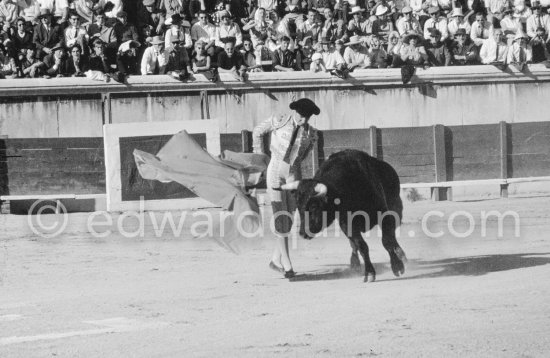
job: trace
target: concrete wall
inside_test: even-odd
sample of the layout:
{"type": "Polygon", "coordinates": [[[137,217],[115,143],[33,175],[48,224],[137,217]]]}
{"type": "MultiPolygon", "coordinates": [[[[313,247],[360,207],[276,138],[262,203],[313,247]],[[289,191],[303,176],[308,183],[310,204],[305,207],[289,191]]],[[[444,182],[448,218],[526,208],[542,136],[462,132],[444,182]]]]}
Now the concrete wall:
{"type": "Polygon", "coordinates": [[[363,70],[353,74],[349,79],[343,80],[326,74],[294,73],[265,73],[251,74],[250,81],[243,83],[234,80],[226,74],[222,74],[222,82],[213,85],[198,74],[195,81],[182,83],[166,76],[132,76],[128,84],[110,84],[78,78],[26,80],[0,80],[0,134],[15,138],[94,137],[102,135],[101,127],[104,122],[120,123],[125,122],[160,121],[194,118],[221,118],[221,133],[237,133],[244,129],[252,129],[256,123],[273,113],[287,112],[290,101],[302,97],[309,97],[318,103],[323,113],[313,121],[319,129],[355,129],[376,126],[381,128],[430,126],[436,124],[451,126],[478,124],[492,124],[504,121],[511,123],[549,121],[550,117],[546,102],[550,95],[550,72],[543,65],[531,65],[527,73],[520,73],[515,70],[500,71],[492,66],[478,66],[419,69],[410,86],[401,85],[399,69],[363,70]]]}

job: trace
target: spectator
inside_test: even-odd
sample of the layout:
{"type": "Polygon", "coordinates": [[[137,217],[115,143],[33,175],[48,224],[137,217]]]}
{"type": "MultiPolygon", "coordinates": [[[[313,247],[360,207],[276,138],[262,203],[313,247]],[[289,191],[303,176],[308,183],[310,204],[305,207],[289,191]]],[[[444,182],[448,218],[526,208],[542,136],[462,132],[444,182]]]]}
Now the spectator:
{"type": "Polygon", "coordinates": [[[504,11],[508,8],[509,4],[509,0],[486,0],[487,12],[487,21],[494,26],[498,26],[497,25],[504,16],[504,11]]]}
{"type": "Polygon", "coordinates": [[[314,53],[312,56],[312,60],[309,71],[315,73],[320,72],[327,72],[327,70],[323,62],[323,56],[319,53],[314,53]]]}
{"type": "Polygon", "coordinates": [[[137,20],[137,24],[138,28],[142,28],[147,25],[152,27],[152,35],[163,35],[163,30],[164,18],[161,11],[157,8],[155,0],[141,0],[143,1],[136,0],[138,1],[136,13],[137,20]]]}
{"type": "Polygon", "coordinates": [[[532,63],[532,49],[529,43],[529,37],[521,31],[516,34],[516,35],[511,46],[509,48],[507,54],[507,58],[506,63],[515,65],[519,71],[523,71],[527,63],[532,63]]]}
{"type": "Polygon", "coordinates": [[[14,51],[14,53],[18,53],[27,48],[33,41],[33,34],[26,29],[26,20],[23,18],[18,18],[16,21],[16,30],[12,33],[11,37],[11,45],[14,51]]]}
{"type": "Polygon", "coordinates": [[[363,19],[363,13],[365,10],[358,6],[353,6],[350,13],[354,17],[348,22],[347,29],[347,34],[346,38],[350,38],[350,37],[355,35],[360,36],[366,36],[372,34],[373,30],[373,22],[369,19],[363,19]]]}
{"type": "Polygon", "coordinates": [[[223,39],[226,38],[232,37],[236,39],[235,46],[239,47],[242,43],[242,36],[241,31],[238,25],[231,20],[230,14],[226,10],[222,10],[219,14],[221,21],[218,28],[216,32],[216,39],[215,43],[217,47],[224,47],[223,39]]]}
{"type": "Polygon", "coordinates": [[[4,45],[0,44],[0,78],[4,79],[5,78],[17,78],[17,66],[14,58],[8,54],[4,45]]]}
{"type": "MultiPolygon", "coordinates": [[[[185,17],[189,19],[191,18],[191,14],[189,10],[189,2],[180,0],[159,0],[159,8],[164,15],[163,20],[160,21],[164,24],[164,20],[171,18],[175,14],[184,14],[184,18],[185,17]]],[[[206,10],[200,10],[205,11],[206,10]]]]}
{"type": "Polygon", "coordinates": [[[478,53],[477,48],[469,38],[467,32],[464,28],[459,28],[454,35],[455,39],[451,45],[452,65],[471,65],[478,64],[478,53]]]}
{"type": "Polygon", "coordinates": [[[283,71],[287,72],[292,71],[301,71],[301,59],[297,58],[295,51],[289,49],[291,39],[287,37],[282,37],[280,41],[280,47],[274,51],[272,55],[272,59],[273,69],[277,71],[283,71]]]}
{"type": "Polygon", "coordinates": [[[531,39],[530,43],[532,50],[532,59],[533,63],[539,63],[550,59],[548,48],[548,40],[545,29],[543,27],[539,27],[536,32],[535,37],[531,39]]]}
{"type": "Polygon", "coordinates": [[[190,27],[190,23],[184,20],[179,14],[175,14],[169,19],[170,27],[165,33],[165,48],[172,47],[171,39],[175,37],[179,39],[183,43],[185,47],[189,49],[193,47],[193,42],[191,38],[190,27]]]}
{"type": "Polygon", "coordinates": [[[412,8],[409,6],[405,6],[402,10],[403,16],[397,20],[396,25],[397,30],[400,35],[404,36],[410,32],[410,31],[414,31],[418,33],[421,32],[421,26],[418,20],[412,16],[412,8]]]}
{"type": "Polygon", "coordinates": [[[0,0],[0,16],[1,16],[5,19],[4,21],[11,25],[9,26],[14,25],[18,17],[18,7],[9,0],[0,0]]]}
{"type": "Polygon", "coordinates": [[[215,41],[216,39],[216,27],[208,21],[208,16],[206,11],[201,10],[198,14],[198,22],[194,24],[191,28],[191,37],[193,41],[201,40],[206,44],[205,49],[210,56],[218,55],[216,54],[222,51],[220,49],[216,49],[215,41]]]}
{"type": "Polygon", "coordinates": [[[306,37],[311,37],[314,43],[316,43],[319,37],[321,32],[321,28],[317,20],[318,12],[314,9],[309,9],[307,15],[307,19],[303,22],[297,26],[297,34],[296,39],[299,43],[301,41],[306,37]]]}
{"type": "Polygon", "coordinates": [[[346,63],[342,56],[339,52],[334,49],[330,47],[331,44],[329,40],[323,37],[319,42],[322,49],[321,54],[323,57],[323,62],[327,70],[328,71],[335,74],[340,77],[346,77],[346,74],[344,72],[346,69],[346,63]]]}
{"type": "Polygon", "coordinates": [[[275,36],[275,30],[269,26],[265,19],[265,9],[259,8],[254,15],[254,19],[249,21],[246,25],[242,26],[244,31],[249,31],[253,45],[257,49],[261,41],[263,46],[270,47],[275,47],[274,42],[277,40],[275,36]]]}
{"type": "Polygon", "coordinates": [[[549,33],[550,27],[550,19],[548,14],[542,14],[541,10],[540,1],[533,1],[531,8],[533,13],[527,20],[526,25],[527,35],[531,38],[536,37],[536,28],[543,27],[547,33],[549,33]]]}
{"type": "Polygon", "coordinates": [[[105,8],[104,9],[107,19],[113,20],[113,24],[118,17],[119,19],[119,13],[124,11],[124,7],[121,0],[108,0],[105,6],[110,2],[112,5],[110,11],[105,8]]]}
{"type": "Polygon", "coordinates": [[[44,67],[45,67],[44,63],[37,58],[37,52],[35,44],[29,44],[25,50],[25,57],[22,62],[21,67],[23,72],[23,76],[29,78],[34,78],[41,77],[45,75],[44,67]]]}
{"type": "Polygon", "coordinates": [[[245,81],[246,67],[243,58],[240,52],[234,50],[236,40],[233,38],[224,38],[224,51],[218,55],[218,60],[219,72],[230,73],[234,76],[233,77],[239,81],[245,81]]]}
{"type": "MultiPolygon", "coordinates": [[[[325,37],[331,41],[335,41],[339,39],[343,39],[346,34],[346,29],[343,20],[336,19],[334,16],[334,12],[329,8],[324,9],[324,15],[325,19],[322,29],[321,27],[320,37],[325,37]]],[[[316,43],[317,39],[313,42],[316,43]]]]}
{"type": "Polygon", "coordinates": [[[332,1],[328,0],[308,0],[308,9],[313,9],[317,11],[317,13],[323,13],[325,9],[333,7],[332,6],[332,1]]]}
{"type": "Polygon", "coordinates": [[[305,70],[309,70],[310,64],[312,60],[311,59],[312,56],[315,51],[312,45],[312,39],[309,37],[305,37],[299,45],[298,49],[296,50],[300,52],[301,62],[302,60],[301,67],[305,70]]]}
{"type": "Polygon", "coordinates": [[[46,73],[48,77],[64,77],[64,70],[67,66],[65,49],[63,43],[59,43],[52,47],[52,54],[47,55],[44,59],[44,63],[46,67],[46,73]]]}
{"type": "MultiPolygon", "coordinates": [[[[276,40],[282,38],[280,37],[286,36],[291,39],[291,48],[294,49],[295,45],[289,30],[288,23],[284,21],[279,20],[279,16],[275,12],[271,12],[267,21],[270,33],[274,36],[271,37],[276,40]]],[[[276,41],[271,41],[267,41],[267,45],[273,52],[277,47],[276,41]]]]}
{"type": "Polygon", "coordinates": [[[202,40],[196,41],[191,61],[192,63],[192,69],[193,73],[200,73],[204,75],[209,81],[213,82],[217,82],[217,76],[215,71],[211,70],[211,59],[207,54],[205,49],[205,44],[202,40]]]}
{"type": "Polygon", "coordinates": [[[525,30],[526,23],[528,18],[532,15],[532,11],[529,7],[525,6],[525,1],[523,0],[515,0],[514,3],[514,10],[513,17],[519,21],[522,25],[522,26],[525,30]]]}
{"type": "Polygon", "coordinates": [[[379,36],[373,34],[370,38],[368,54],[368,66],[376,68],[386,68],[388,61],[388,56],[386,52],[382,47],[381,40],[379,36]]]}
{"type": "Polygon", "coordinates": [[[519,19],[513,17],[513,13],[514,11],[512,7],[509,7],[503,11],[503,17],[500,21],[500,26],[503,31],[504,35],[509,39],[509,43],[512,42],[515,35],[518,31],[523,31],[522,26],[519,19]]]}
{"type": "Polygon", "coordinates": [[[125,82],[126,78],[131,75],[135,75],[139,74],[139,69],[138,63],[137,50],[140,46],[139,42],[132,40],[127,40],[120,45],[117,52],[117,58],[118,82],[125,82]]]}
{"type": "Polygon", "coordinates": [[[449,21],[447,26],[450,39],[454,37],[457,31],[461,28],[465,30],[468,35],[471,31],[471,26],[468,20],[464,18],[463,12],[461,8],[454,8],[451,14],[451,20],[449,21]]]}
{"type": "Polygon", "coordinates": [[[355,35],[350,38],[349,42],[345,44],[347,46],[344,52],[343,57],[347,65],[347,67],[350,72],[357,68],[361,69],[370,66],[369,50],[365,45],[364,40],[359,36],[355,35]]]}
{"type": "Polygon", "coordinates": [[[248,69],[249,72],[261,72],[261,63],[256,63],[256,55],[252,43],[249,38],[244,39],[242,48],[240,51],[244,61],[245,65],[248,69]]]}
{"type": "Polygon", "coordinates": [[[69,26],[65,29],[64,36],[66,46],[69,47],[73,46],[74,44],[78,44],[81,50],[87,47],[88,39],[88,35],[86,31],[80,24],[80,18],[77,13],[73,12],[69,16],[69,26]]]}
{"type": "Polygon", "coordinates": [[[69,47],[69,57],[66,63],[66,68],[64,72],[66,76],[75,77],[85,77],[85,73],[90,69],[87,57],[83,55],[83,50],[79,44],[76,43],[69,47]]]}
{"type": "Polygon", "coordinates": [[[82,23],[85,25],[90,24],[94,22],[94,16],[97,11],[102,10],[105,4],[104,0],[76,0],[74,3],[75,10],[82,19],[82,23]]]}
{"type": "Polygon", "coordinates": [[[428,63],[428,56],[426,52],[424,47],[421,43],[422,39],[417,33],[412,33],[404,37],[400,55],[401,55],[401,60],[404,64],[408,65],[419,66],[428,63]]]}
{"type": "Polygon", "coordinates": [[[451,63],[451,55],[447,47],[441,40],[441,33],[438,29],[430,29],[430,34],[429,41],[425,47],[428,58],[428,62],[430,66],[449,66],[451,63]]]}
{"type": "Polygon", "coordinates": [[[388,59],[388,63],[393,67],[399,67],[401,63],[400,55],[400,51],[403,44],[399,35],[398,31],[393,31],[388,37],[388,45],[387,49],[388,59]]]}
{"type": "Polygon", "coordinates": [[[53,14],[55,23],[59,24],[63,24],[67,22],[69,14],[69,7],[68,0],[37,0],[40,4],[40,9],[48,9],[53,14]]]}
{"type": "Polygon", "coordinates": [[[114,32],[116,39],[117,44],[121,44],[128,41],[132,41],[139,42],[139,36],[136,27],[128,22],[128,16],[127,12],[120,10],[116,15],[117,20],[114,26],[114,32]]]}
{"type": "Polygon", "coordinates": [[[117,48],[117,38],[115,32],[113,28],[106,25],[106,18],[105,14],[103,10],[98,10],[95,14],[95,23],[88,25],[88,35],[91,39],[95,37],[101,39],[107,48],[117,48]]]}
{"type": "Polygon", "coordinates": [[[40,15],[37,19],[39,22],[34,29],[33,42],[35,43],[38,50],[38,56],[40,60],[46,55],[52,54],[51,48],[58,43],[63,42],[63,34],[58,25],[52,23],[52,19],[53,17],[49,9],[41,9],[40,15]]]}
{"type": "Polygon", "coordinates": [[[463,11],[466,15],[465,16],[466,21],[471,22],[470,17],[474,14],[480,13],[486,16],[487,12],[485,5],[485,1],[483,0],[460,0],[459,2],[461,7],[463,11]]]}
{"type": "Polygon", "coordinates": [[[171,40],[172,46],[168,48],[166,48],[167,64],[165,69],[166,73],[177,79],[181,81],[188,79],[190,74],[192,71],[191,66],[191,62],[188,53],[183,44],[182,40],[179,38],[174,36],[171,40]]]}
{"type": "MultiPolygon", "coordinates": [[[[89,60],[89,66],[91,71],[99,72],[105,74],[109,74],[111,71],[111,63],[106,54],[106,44],[99,38],[95,38],[92,43],[93,48],[93,52],[89,60]]],[[[108,80],[107,76],[102,78],[107,81],[108,80]]]]}
{"type": "Polygon", "coordinates": [[[424,24],[424,38],[429,38],[430,34],[430,28],[436,29],[440,31],[442,35],[441,40],[444,41],[448,39],[448,27],[447,18],[439,16],[440,12],[438,7],[431,6],[428,10],[430,17],[424,24]]]}
{"type": "Polygon", "coordinates": [[[381,5],[376,8],[376,15],[377,19],[373,22],[372,33],[378,36],[380,41],[386,46],[388,41],[388,36],[390,32],[394,31],[393,23],[389,15],[389,8],[383,5],[381,5]]]}
{"type": "Polygon", "coordinates": [[[158,74],[165,73],[165,69],[168,59],[164,50],[164,41],[161,40],[159,36],[154,36],[151,42],[150,42],[152,46],[145,49],[141,63],[141,75],[153,75],[158,74]]]}
{"type": "Polygon", "coordinates": [[[503,40],[503,34],[501,29],[495,29],[490,39],[484,42],[480,50],[481,63],[486,64],[506,64],[508,48],[507,44],[503,40]]]}
{"type": "Polygon", "coordinates": [[[476,46],[480,47],[487,40],[491,37],[491,32],[494,30],[491,24],[485,20],[483,13],[476,13],[475,17],[476,21],[472,24],[470,36],[476,46]]]}
{"type": "Polygon", "coordinates": [[[33,21],[39,16],[40,12],[40,3],[36,0],[17,0],[17,4],[19,9],[20,16],[25,19],[29,23],[33,21]]]}

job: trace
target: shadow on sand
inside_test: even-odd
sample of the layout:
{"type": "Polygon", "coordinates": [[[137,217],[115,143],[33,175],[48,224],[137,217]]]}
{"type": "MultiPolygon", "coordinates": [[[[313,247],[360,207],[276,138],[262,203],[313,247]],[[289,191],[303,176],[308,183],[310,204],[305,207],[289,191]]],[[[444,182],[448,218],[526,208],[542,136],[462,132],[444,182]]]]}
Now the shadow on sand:
{"type": "MultiPolygon", "coordinates": [[[[423,260],[410,260],[406,265],[406,271],[404,276],[399,278],[384,279],[379,281],[418,279],[458,276],[481,276],[490,273],[545,265],[550,264],[550,253],[525,253],[521,254],[507,254],[472,256],[429,261],[423,260]]],[[[341,279],[361,276],[363,274],[351,270],[348,266],[340,265],[334,266],[327,271],[304,272],[306,273],[296,275],[291,281],[312,281],[341,279]]],[[[389,264],[374,264],[378,277],[384,273],[390,271],[389,264]]]]}

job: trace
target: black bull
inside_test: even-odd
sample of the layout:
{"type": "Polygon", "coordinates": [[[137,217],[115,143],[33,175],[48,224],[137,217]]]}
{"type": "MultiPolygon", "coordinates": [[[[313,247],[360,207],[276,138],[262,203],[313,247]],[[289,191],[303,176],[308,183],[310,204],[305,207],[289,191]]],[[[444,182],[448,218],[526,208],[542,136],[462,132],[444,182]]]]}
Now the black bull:
{"type": "Polygon", "coordinates": [[[357,251],[361,252],[365,265],[365,281],[370,282],[375,280],[376,273],[369,256],[369,249],[361,234],[368,231],[377,225],[381,226],[383,247],[388,251],[394,275],[399,276],[405,272],[404,263],[407,257],[395,238],[395,229],[401,222],[403,205],[400,196],[400,184],[398,176],[394,169],[387,163],[372,157],[364,152],[356,150],[346,150],[331,155],[321,166],[313,178],[283,185],[282,190],[294,190],[301,221],[300,228],[300,235],[305,238],[310,238],[337,220],[341,228],[349,239],[352,248],[351,267],[355,270],[361,270],[357,251]]]}

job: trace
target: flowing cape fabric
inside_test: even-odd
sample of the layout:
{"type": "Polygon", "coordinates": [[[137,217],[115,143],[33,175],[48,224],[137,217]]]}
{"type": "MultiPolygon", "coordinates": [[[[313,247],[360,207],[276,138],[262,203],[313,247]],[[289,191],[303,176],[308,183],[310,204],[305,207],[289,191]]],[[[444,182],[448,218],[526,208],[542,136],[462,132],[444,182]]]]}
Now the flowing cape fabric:
{"type": "Polygon", "coordinates": [[[231,152],[226,150],[221,157],[212,156],[201,147],[186,131],[182,131],[172,137],[156,155],[135,149],[133,153],[137,168],[140,174],[144,179],[155,180],[162,182],[178,182],[200,197],[214,204],[232,212],[232,223],[221,236],[222,244],[234,251],[239,251],[230,245],[238,235],[256,233],[260,226],[259,208],[257,202],[245,193],[246,187],[256,185],[262,172],[267,168],[269,157],[264,154],[242,153],[231,152]]]}

